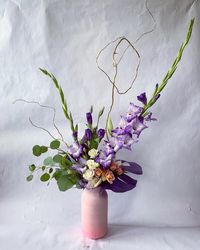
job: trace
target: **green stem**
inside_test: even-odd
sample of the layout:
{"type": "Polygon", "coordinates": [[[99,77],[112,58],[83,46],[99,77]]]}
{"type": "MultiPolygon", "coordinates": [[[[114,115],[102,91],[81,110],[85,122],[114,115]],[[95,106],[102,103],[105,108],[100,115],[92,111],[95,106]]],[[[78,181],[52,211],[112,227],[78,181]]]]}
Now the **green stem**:
{"type": "Polygon", "coordinates": [[[60,85],[59,85],[57,80],[53,74],[48,72],[46,69],[39,68],[41,72],[51,78],[54,83],[55,86],[58,90],[60,95],[62,106],[63,111],[65,116],[69,121],[71,126],[71,130],[74,132],[75,131],[73,119],[71,112],[68,112],[67,102],[66,102],[64,94],[62,89],[60,85]]]}
{"type": "Polygon", "coordinates": [[[194,21],[194,17],[193,19],[191,19],[188,30],[186,38],[184,43],[182,43],[181,47],[180,47],[176,58],[173,63],[171,67],[168,71],[161,83],[162,84],[158,85],[157,86],[152,97],[144,107],[142,114],[143,116],[147,115],[147,113],[146,111],[156,102],[157,98],[157,97],[161,92],[167,84],[169,80],[173,75],[175,72],[177,68],[178,63],[179,63],[182,57],[183,52],[189,41],[192,33],[194,21]]]}

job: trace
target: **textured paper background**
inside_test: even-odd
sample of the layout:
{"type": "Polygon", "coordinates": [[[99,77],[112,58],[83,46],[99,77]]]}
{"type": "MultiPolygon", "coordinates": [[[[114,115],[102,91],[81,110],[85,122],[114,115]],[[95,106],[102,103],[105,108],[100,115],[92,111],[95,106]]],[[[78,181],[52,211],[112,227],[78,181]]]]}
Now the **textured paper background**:
{"type": "MultiPolygon", "coordinates": [[[[66,1],[62,0],[30,1],[0,1],[0,108],[1,112],[0,127],[0,234],[1,250],[12,249],[18,241],[17,249],[31,246],[31,230],[37,231],[38,241],[33,241],[39,249],[48,249],[39,242],[41,238],[51,242],[53,233],[48,226],[69,228],[79,227],[81,191],[72,190],[60,194],[54,182],[48,187],[36,179],[29,185],[25,180],[28,164],[42,161],[32,156],[31,149],[34,144],[47,144],[50,140],[49,136],[43,132],[32,127],[27,120],[30,115],[36,123],[48,128],[54,133],[52,123],[52,112],[24,103],[11,104],[17,98],[39,101],[43,104],[55,106],[57,110],[57,122],[67,139],[70,137],[64,116],[61,111],[59,97],[52,83],[38,71],[38,67],[47,68],[56,75],[65,92],[69,105],[77,122],[84,123],[84,116],[92,103],[96,112],[103,106],[109,107],[111,87],[105,77],[96,67],[95,58],[99,50],[109,41],[123,35],[133,41],[142,33],[152,28],[153,23],[145,8],[144,1],[122,0],[95,1],[87,0],[66,1]],[[9,234],[15,234],[14,242],[9,242],[9,234]],[[28,236],[19,232],[30,232],[28,236]]],[[[200,1],[184,0],[151,0],[148,4],[158,24],[155,31],[141,39],[137,46],[142,59],[138,77],[133,89],[125,96],[117,97],[112,116],[116,125],[121,113],[125,112],[130,101],[135,101],[136,95],[145,90],[150,97],[156,83],[161,81],[173,61],[181,43],[185,38],[188,23],[192,16],[196,18],[192,37],[175,75],[152,110],[158,121],[150,124],[148,129],[141,136],[140,143],[134,146],[133,152],[122,152],[120,157],[137,162],[143,166],[144,175],[140,177],[136,190],[123,194],[109,193],[109,220],[111,224],[153,226],[200,226],[200,165],[199,161],[200,139],[200,117],[199,110],[200,88],[199,77],[200,59],[199,55],[200,35],[200,1]]],[[[120,77],[120,89],[126,89],[131,67],[131,62],[127,60],[120,77]]],[[[104,57],[103,64],[109,68],[110,62],[108,57],[104,57]]],[[[59,242],[59,236],[54,235],[55,241],[59,242]]],[[[77,247],[66,249],[83,249],[77,247]]]]}

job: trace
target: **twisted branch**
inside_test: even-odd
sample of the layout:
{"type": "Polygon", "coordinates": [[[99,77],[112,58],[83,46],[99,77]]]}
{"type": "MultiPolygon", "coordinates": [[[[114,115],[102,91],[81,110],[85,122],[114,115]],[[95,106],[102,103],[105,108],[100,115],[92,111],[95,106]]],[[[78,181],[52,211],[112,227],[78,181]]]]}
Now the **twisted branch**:
{"type": "MultiPolygon", "coordinates": [[[[44,108],[50,109],[53,110],[53,120],[52,120],[54,127],[57,131],[61,137],[61,139],[59,138],[56,140],[59,140],[66,144],[66,142],[65,142],[61,132],[60,131],[57,126],[55,122],[56,113],[56,109],[53,107],[45,105],[43,105],[36,101],[28,101],[24,99],[17,99],[12,103],[15,104],[17,102],[24,102],[30,104],[36,104],[41,107],[44,108]]],[[[56,139],[48,130],[44,128],[38,126],[34,124],[30,117],[29,116],[29,120],[33,126],[41,129],[45,131],[54,139],[56,139]]]]}

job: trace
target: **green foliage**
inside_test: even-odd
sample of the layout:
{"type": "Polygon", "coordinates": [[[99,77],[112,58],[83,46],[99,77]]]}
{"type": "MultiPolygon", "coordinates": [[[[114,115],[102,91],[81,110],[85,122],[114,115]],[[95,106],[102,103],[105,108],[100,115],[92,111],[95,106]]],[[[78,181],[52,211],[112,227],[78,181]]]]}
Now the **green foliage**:
{"type": "Polygon", "coordinates": [[[63,158],[64,157],[58,154],[53,157],[53,161],[56,163],[61,163],[62,165],[63,158]]]}
{"type": "Polygon", "coordinates": [[[50,179],[50,175],[48,173],[44,173],[40,178],[41,181],[44,182],[48,181],[50,179]]]}
{"type": "Polygon", "coordinates": [[[56,140],[53,140],[50,144],[50,148],[53,149],[58,149],[60,146],[60,141],[56,140]]]}
{"type": "Polygon", "coordinates": [[[93,135],[92,139],[90,143],[90,149],[94,148],[97,149],[100,141],[99,140],[98,135],[97,137],[96,133],[93,133],[93,135]]]}
{"type": "Polygon", "coordinates": [[[36,168],[36,167],[33,163],[32,165],[29,165],[29,169],[32,173],[36,168]]]}
{"type": "Polygon", "coordinates": [[[43,153],[47,152],[48,151],[48,147],[44,146],[35,145],[32,149],[33,155],[37,156],[37,157],[41,155],[43,153]]]}
{"type": "Polygon", "coordinates": [[[52,157],[50,156],[51,157],[47,157],[43,162],[43,163],[45,166],[54,165],[54,162],[52,157]]]}
{"type": "Polygon", "coordinates": [[[57,183],[58,187],[60,191],[65,191],[73,187],[76,183],[76,178],[75,180],[72,176],[68,175],[70,176],[66,175],[62,175],[58,178],[57,183]]]}
{"type": "Polygon", "coordinates": [[[105,108],[104,106],[99,112],[98,115],[97,124],[96,129],[98,129],[100,119],[104,112],[105,108]]]}
{"type": "Polygon", "coordinates": [[[48,147],[44,146],[41,146],[41,153],[44,153],[48,151],[48,147]]]}
{"type": "Polygon", "coordinates": [[[46,168],[46,166],[42,166],[41,170],[42,169],[43,172],[46,168]]]}
{"type": "Polygon", "coordinates": [[[113,125],[112,121],[110,117],[110,115],[108,119],[107,133],[111,135],[112,135],[113,125]]]}
{"type": "Polygon", "coordinates": [[[32,173],[31,175],[27,176],[26,180],[29,182],[32,181],[33,177],[32,173]]]}
{"type": "Polygon", "coordinates": [[[161,83],[160,85],[157,85],[152,97],[144,107],[142,114],[144,116],[148,114],[146,111],[156,102],[157,98],[157,97],[161,92],[167,84],[169,80],[173,75],[177,68],[177,66],[180,61],[182,57],[183,52],[190,39],[192,32],[194,23],[194,19],[195,18],[191,19],[187,34],[185,41],[182,45],[181,45],[176,58],[175,59],[171,67],[168,71],[161,83]]]}
{"type": "Polygon", "coordinates": [[[37,157],[41,155],[42,151],[41,153],[41,147],[39,145],[35,145],[32,149],[33,155],[37,156],[37,157]]]}
{"type": "Polygon", "coordinates": [[[53,172],[53,168],[50,168],[49,170],[49,174],[51,174],[53,172]]]}
{"type": "Polygon", "coordinates": [[[54,75],[50,73],[45,69],[39,68],[41,72],[45,74],[46,75],[51,78],[54,83],[55,86],[58,90],[60,95],[62,106],[63,111],[65,116],[69,122],[70,122],[72,131],[74,132],[74,125],[72,116],[71,112],[68,111],[68,108],[63,91],[60,85],[59,85],[57,80],[54,75]]]}

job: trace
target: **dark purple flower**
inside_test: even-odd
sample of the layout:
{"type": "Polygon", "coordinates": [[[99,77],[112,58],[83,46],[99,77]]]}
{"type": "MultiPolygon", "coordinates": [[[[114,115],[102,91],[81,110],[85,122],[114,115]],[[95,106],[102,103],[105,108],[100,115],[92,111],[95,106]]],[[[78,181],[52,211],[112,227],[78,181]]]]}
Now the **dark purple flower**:
{"type": "Polygon", "coordinates": [[[145,92],[141,93],[138,97],[137,95],[137,99],[145,105],[147,104],[147,100],[146,93],[145,92]]]}
{"type": "Polygon", "coordinates": [[[87,140],[91,141],[92,139],[92,132],[89,128],[85,130],[85,136],[87,140]]]}
{"type": "Polygon", "coordinates": [[[92,123],[92,116],[91,112],[87,112],[89,113],[86,113],[86,118],[89,125],[93,124],[92,123]]]}
{"type": "Polygon", "coordinates": [[[103,139],[103,138],[105,134],[105,130],[103,129],[99,129],[97,132],[97,134],[100,140],[103,139]]]}
{"type": "Polygon", "coordinates": [[[67,151],[68,151],[69,154],[73,156],[73,157],[77,159],[82,153],[83,151],[83,146],[78,144],[77,142],[74,142],[72,146],[68,147],[67,151]]]}

